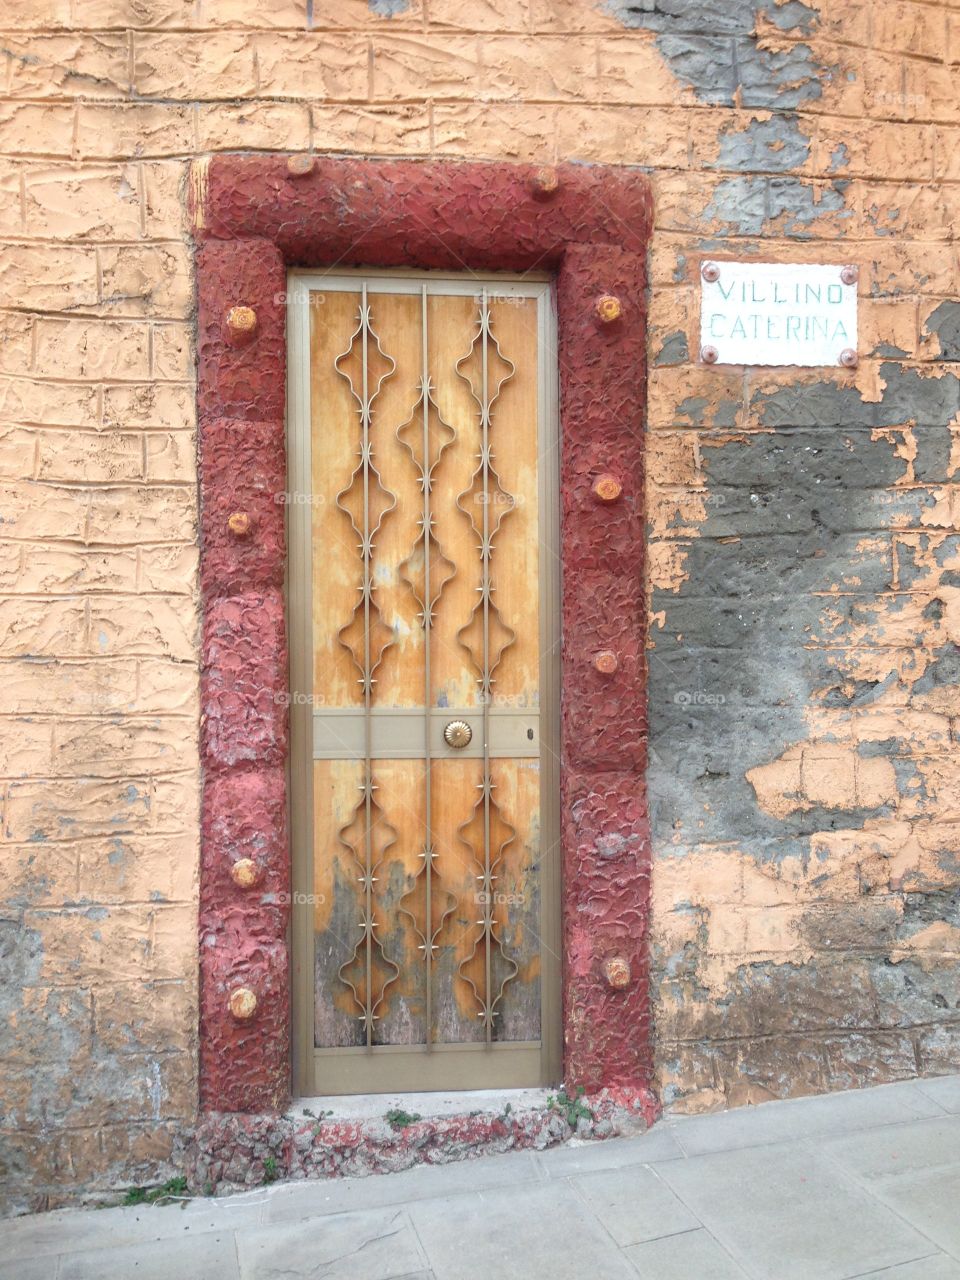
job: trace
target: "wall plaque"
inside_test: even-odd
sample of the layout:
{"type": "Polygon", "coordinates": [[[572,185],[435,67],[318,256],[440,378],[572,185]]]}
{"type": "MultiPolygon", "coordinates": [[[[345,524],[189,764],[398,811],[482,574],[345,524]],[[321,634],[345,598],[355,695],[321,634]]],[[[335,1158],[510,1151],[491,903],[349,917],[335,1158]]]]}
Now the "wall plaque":
{"type": "Polygon", "coordinates": [[[787,264],[751,262],[707,261],[701,265],[701,359],[707,363],[747,365],[855,366],[857,362],[857,268],[851,265],[787,264]]]}

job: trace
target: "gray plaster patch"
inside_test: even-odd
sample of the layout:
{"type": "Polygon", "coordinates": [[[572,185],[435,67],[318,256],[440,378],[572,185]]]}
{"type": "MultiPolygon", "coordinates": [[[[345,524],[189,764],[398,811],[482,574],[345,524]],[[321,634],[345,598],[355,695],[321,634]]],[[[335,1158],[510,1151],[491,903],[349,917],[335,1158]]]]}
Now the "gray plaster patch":
{"type": "Polygon", "coordinates": [[[372,13],[382,17],[388,18],[401,15],[409,9],[409,0],[368,0],[368,5],[372,13]]]}
{"type": "Polygon", "coordinates": [[[804,132],[795,116],[778,115],[766,120],[751,120],[746,129],[728,129],[721,132],[719,157],[711,167],[723,170],[768,171],[788,171],[802,166],[809,157],[810,136],[804,132]]]}
{"type": "Polygon", "coordinates": [[[926,333],[935,334],[939,337],[941,359],[948,361],[960,361],[960,302],[946,299],[928,318],[925,325],[926,333]]]}
{"type": "MultiPolygon", "coordinates": [[[[887,813],[886,807],[848,810],[805,809],[778,820],[760,809],[746,772],[780,757],[787,747],[809,739],[804,712],[813,703],[837,708],[868,707],[889,688],[889,682],[848,681],[832,656],[862,624],[876,619],[878,594],[890,590],[892,571],[890,529],[902,519],[914,528],[937,501],[936,486],[946,479],[950,445],[949,423],[960,409],[960,376],[924,377],[891,361],[880,365],[885,391],[879,403],[864,402],[856,388],[829,381],[785,386],[752,396],[751,411],[769,431],[744,434],[712,448],[709,430],[700,438],[708,501],[699,536],[683,542],[687,578],[678,591],[654,591],[651,611],[663,620],[652,628],[649,670],[650,746],[649,789],[655,841],[681,849],[705,843],[728,842],[762,860],[790,854],[809,857],[811,838],[818,831],[856,828],[887,813]],[[920,486],[893,489],[906,467],[896,448],[903,435],[873,438],[871,428],[900,425],[917,420],[915,472],[920,486]],[[831,621],[826,626],[823,593],[836,585],[846,594],[830,603],[831,621]]],[[[960,661],[950,644],[923,678],[932,685],[960,682],[960,661]]],[[[705,426],[712,406],[692,396],[681,409],[687,426],[705,426]]]]}
{"type": "Polygon", "coordinates": [[[760,175],[727,177],[717,185],[709,202],[703,211],[703,222],[727,224],[735,233],[743,235],[761,235],[768,216],[767,179],[760,175]]]}
{"type": "Polygon", "coordinates": [[[809,46],[801,43],[779,51],[761,48],[754,32],[761,14],[781,30],[808,34],[816,28],[817,12],[798,0],[779,6],[759,0],[727,0],[720,6],[713,0],[606,0],[606,10],[626,27],[655,32],[657,46],[679,80],[691,86],[701,102],[733,105],[739,88],[740,105],[791,108],[822,96],[821,76],[832,76],[837,68],[818,65],[809,46]]]}
{"type": "Polygon", "coordinates": [[[661,347],[654,360],[655,366],[670,366],[688,363],[689,353],[686,335],[681,329],[670,333],[664,337],[661,347]]]}
{"type": "Polygon", "coordinates": [[[812,224],[825,214],[836,213],[841,217],[849,219],[853,217],[853,210],[845,208],[845,194],[850,182],[843,180],[836,180],[828,186],[806,182],[796,178],[772,178],[768,185],[768,219],[773,220],[784,216],[783,232],[789,236],[806,237],[816,234],[816,228],[810,229],[812,224]]]}

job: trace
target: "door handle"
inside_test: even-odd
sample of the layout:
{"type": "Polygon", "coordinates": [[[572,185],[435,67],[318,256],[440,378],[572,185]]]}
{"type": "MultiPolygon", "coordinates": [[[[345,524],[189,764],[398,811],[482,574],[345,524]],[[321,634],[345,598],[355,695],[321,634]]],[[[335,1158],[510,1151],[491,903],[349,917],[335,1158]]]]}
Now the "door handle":
{"type": "Polygon", "coordinates": [[[464,720],[453,720],[446,725],[443,732],[444,741],[450,747],[456,749],[463,749],[469,744],[473,736],[471,727],[464,720]]]}

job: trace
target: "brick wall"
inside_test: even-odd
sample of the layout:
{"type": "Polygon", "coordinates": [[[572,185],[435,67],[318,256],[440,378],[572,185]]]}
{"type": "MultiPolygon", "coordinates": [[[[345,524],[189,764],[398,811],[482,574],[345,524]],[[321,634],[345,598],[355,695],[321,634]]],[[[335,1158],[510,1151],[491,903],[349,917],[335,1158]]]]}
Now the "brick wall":
{"type": "Polygon", "coordinates": [[[0,605],[0,704],[5,724],[0,940],[2,1160],[15,1204],[41,1204],[47,1192],[155,1177],[196,1099],[197,628],[191,242],[184,195],[190,158],[220,150],[270,150],[637,164],[650,168],[658,205],[650,293],[651,789],[656,847],[654,936],[659,1053],[665,1101],[690,1109],[949,1069],[958,1062],[960,787],[953,716],[960,714],[958,509],[960,308],[955,303],[960,3],[641,0],[270,0],[53,0],[5,7],[2,63],[7,100],[0,108],[0,343],[3,599],[0,605]],[[863,360],[856,372],[704,369],[696,364],[697,265],[704,254],[859,263],[863,360]]]}

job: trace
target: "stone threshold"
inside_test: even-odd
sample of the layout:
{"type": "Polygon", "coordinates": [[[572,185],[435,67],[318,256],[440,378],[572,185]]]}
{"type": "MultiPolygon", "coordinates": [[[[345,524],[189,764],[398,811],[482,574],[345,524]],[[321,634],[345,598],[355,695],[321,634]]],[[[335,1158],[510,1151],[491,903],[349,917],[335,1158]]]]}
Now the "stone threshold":
{"type": "Polygon", "coordinates": [[[655,1095],[644,1089],[611,1088],[571,1098],[557,1090],[532,1089],[300,1098],[283,1114],[206,1113],[173,1158],[194,1194],[221,1195],[281,1181],[363,1176],[396,1172],[421,1164],[441,1164],[514,1150],[544,1150],[573,1140],[588,1141],[644,1133],[659,1113],[655,1095]]]}

